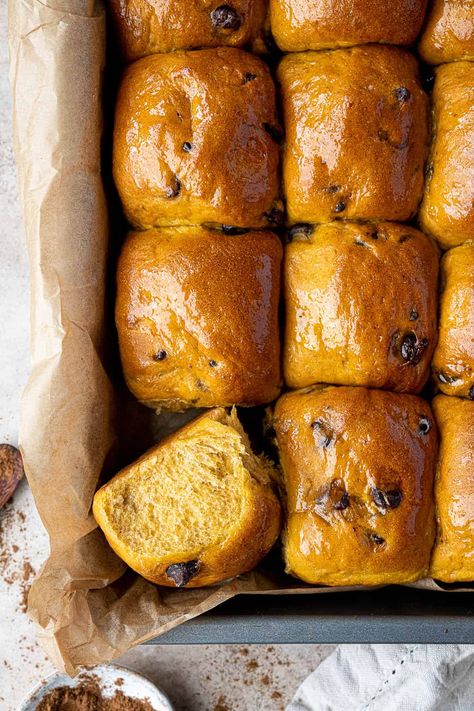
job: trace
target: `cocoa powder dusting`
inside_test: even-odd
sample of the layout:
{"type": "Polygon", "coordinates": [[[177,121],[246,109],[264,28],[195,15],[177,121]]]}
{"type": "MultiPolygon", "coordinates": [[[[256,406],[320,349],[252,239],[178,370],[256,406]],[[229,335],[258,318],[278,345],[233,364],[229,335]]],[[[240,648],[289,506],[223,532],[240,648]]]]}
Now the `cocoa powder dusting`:
{"type": "Polygon", "coordinates": [[[93,677],[87,679],[82,674],[82,680],[78,686],[74,688],[64,686],[54,689],[45,696],[36,708],[36,711],[155,711],[149,701],[134,699],[117,690],[113,696],[108,698],[103,696],[97,682],[93,677]]]}

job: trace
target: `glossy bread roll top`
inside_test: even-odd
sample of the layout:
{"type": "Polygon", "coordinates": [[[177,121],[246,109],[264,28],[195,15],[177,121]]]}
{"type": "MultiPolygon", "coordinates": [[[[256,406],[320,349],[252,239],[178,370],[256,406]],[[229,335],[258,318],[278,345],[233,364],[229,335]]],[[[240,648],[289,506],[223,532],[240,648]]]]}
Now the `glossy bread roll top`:
{"type": "Polygon", "coordinates": [[[334,222],[317,227],[302,225],[291,228],[289,235],[292,242],[286,246],[284,265],[284,289],[286,312],[286,329],[284,349],[284,371],[286,384],[292,388],[305,387],[317,383],[365,386],[407,392],[419,392],[429,377],[431,358],[437,338],[437,284],[439,251],[432,240],[414,228],[387,222],[362,224],[346,222],[334,222]]]}
{"type": "Polygon", "coordinates": [[[272,32],[279,47],[284,51],[295,51],[316,50],[377,42],[395,45],[405,45],[413,43],[420,32],[428,0],[390,0],[383,2],[379,0],[270,0],[270,11],[272,32]]]}
{"type": "Polygon", "coordinates": [[[430,575],[434,578],[448,583],[466,581],[474,581],[474,402],[441,395],[434,399],[433,406],[440,433],[440,454],[438,462],[435,491],[438,530],[430,568],[430,575]]]}
{"type": "Polygon", "coordinates": [[[474,400],[474,243],[467,243],[446,252],[441,263],[441,293],[438,342],[433,359],[433,368],[435,379],[440,390],[449,395],[456,395],[474,400]]]}
{"type": "Polygon", "coordinates": [[[233,0],[229,3],[222,3],[216,0],[148,0],[108,0],[124,56],[129,60],[135,60],[146,55],[173,51],[226,45],[239,47],[251,44],[262,35],[265,16],[265,0],[233,0]]]}
{"type": "Polygon", "coordinates": [[[420,84],[416,59],[409,53],[394,47],[374,46],[324,52],[310,52],[285,56],[279,67],[278,74],[281,85],[283,114],[286,136],[284,152],[283,181],[289,224],[301,222],[323,223],[338,219],[386,219],[405,222],[415,213],[422,196],[424,176],[424,165],[428,151],[428,100],[420,84]]]}
{"type": "Polygon", "coordinates": [[[115,180],[129,223],[141,229],[157,226],[212,223],[243,227],[263,227],[280,223],[282,216],[278,179],[280,128],[276,114],[274,85],[267,65],[251,54],[233,48],[220,48],[191,52],[178,52],[147,57],[129,66],[124,75],[117,100],[114,136],[113,169],[115,180]]]}
{"type": "Polygon", "coordinates": [[[439,64],[452,61],[463,60],[474,60],[474,0],[432,0],[423,34],[419,46],[419,51],[423,59],[430,64],[439,64]]]}
{"type": "Polygon", "coordinates": [[[251,232],[231,236],[197,227],[181,227],[130,233],[118,263],[116,317],[123,371],[129,388],[141,402],[152,407],[172,410],[233,404],[254,405],[270,402],[278,396],[280,385],[280,357],[278,314],[282,249],[279,239],[270,232],[251,232]]]}
{"type": "Polygon", "coordinates": [[[418,397],[361,388],[316,387],[283,395],[276,404],[274,421],[287,495],[287,520],[284,532],[284,555],[288,572],[311,584],[340,585],[374,585],[411,582],[426,576],[435,532],[432,489],[436,454],[436,428],[429,405],[418,397]]]}
{"type": "Polygon", "coordinates": [[[469,240],[474,240],[474,62],[456,62],[437,68],[433,96],[433,131],[431,153],[427,173],[424,198],[419,215],[420,224],[425,231],[435,236],[445,250],[469,240]]]}

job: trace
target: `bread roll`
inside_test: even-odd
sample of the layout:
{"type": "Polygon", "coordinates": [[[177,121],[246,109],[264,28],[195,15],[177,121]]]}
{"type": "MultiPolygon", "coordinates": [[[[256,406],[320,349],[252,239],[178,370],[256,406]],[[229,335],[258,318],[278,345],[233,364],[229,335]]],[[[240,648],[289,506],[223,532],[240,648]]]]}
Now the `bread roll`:
{"type": "Polygon", "coordinates": [[[434,398],[433,407],[440,433],[440,451],[435,488],[438,531],[430,568],[430,574],[433,578],[449,583],[474,580],[474,402],[441,395],[434,398]]]}
{"type": "Polygon", "coordinates": [[[449,395],[456,395],[474,400],[474,243],[468,243],[450,250],[445,254],[441,263],[441,279],[442,287],[439,324],[439,337],[433,360],[433,369],[437,383],[441,391],[449,395]]]}
{"type": "Polygon", "coordinates": [[[284,154],[283,181],[290,224],[301,222],[323,223],[336,219],[386,219],[404,222],[415,213],[422,195],[424,166],[428,148],[428,104],[426,96],[420,85],[416,59],[405,51],[392,47],[370,46],[324,52],[311,52],[285,56],[279,67],[286,138],[284,154]]]}
{"type": "Polygon", "coordinates": [[[338,585],[376,585],[412,582],[426,575],[435,533],[432,487],[436,453],[436,430],[429,404],[417,397],[361,388],[339,387],[320,387],[286,394],[278,400],[275,411],[275,426],[286,488],[288,516],[284,533],[284,550],[287,572],[311,584],[338,585]]]}
{"type": "Polygon", "coordinates": [[[114,139],[113,166],[114,178],[129,222],[140,230],[156,226],[210,223],[244,227],[262,227],[280,223],[282,215],[281,205],[277,200],[279,189],[278,171],[280,130],[275,110],[275,90],[268,67],[256,57],[237,49],[220,48],[191,52],[178,52],[147,57],[129,66],[125,73],[117,100],[114,139]]]}
{"type": "Polygon", "coordinates": [[[316,50],[376,42],[398,45],[405,45],[413,43],[420,32],[428,0],[391,0],[384,2],[377,0],[270,0],[270,9],[272,32],[279,47],[284,51],[293,51],[316,50]]]}
{"type": "Polygon", "coordinates": [[[198,227],[162,228],[163,229],[129,234],[118,264],[116,318],[123,369],[128,386],[139,400],[150,407],[169,410],[234,404],[255,405],[271,401],[279,395],[280,380],[278,309],[282,250],[280,240],[270,232],[253,232],[232,236],[198,227]]]}
{"type": "Polygon", "coordinates": [[[230,4],[214,0],[108,0],[124,55],[129,60],[135,60],[149,54],[170,52],[174,50],[178,50],[227,45],[239,47],[250,44],[261,36],[265,15],[265,0],[231,0],[230,4]]]}
{"type": "Polygon", "coordinates": [[[456,62],[437,68],[433,95],[433,114],[434,122],[433,139],[424,197],[419,216],[421,226],[426,231],[436,237],[443,248],[448,249],[465,241],[474,239],[474,62],[456,62]]]}
{"type": "Polygon", "coordinates": [[[204,414],[170,436],[120,472],[95,494],[92,512],[112,548],[133,570],[154,583],[174,587],[198,587],[212,584],[248,571],[258,564],[276,541],[280,527],[280,506],[271,486],[275,472],[268,461],[253,454],[246,436],[234,412],[230,415],[220,408],[204,414]]]}
{"type": "Polygon", "coordinates": [[[419,46],[419,51],[424,60],[431,64],[438,64],[458,60],[474,60],[474,0],[432,0],[425,28],[419,46]]]}
{"type": "Polygon", "coordinates": [[[298,225],[290,231],[291,243],[286,246],[284,271],[286,315],[286,331],[284,349],[284,371],[286,384],[294,389],[317,383],[356,385],[410,392],[419,392],[429,377],[431,358],[437,338],[437,296],[438,250],[432,240],[413,228],[386,222],[364,224],[345,222],[335,222],[314,228],[309,225],[298,225]]]}

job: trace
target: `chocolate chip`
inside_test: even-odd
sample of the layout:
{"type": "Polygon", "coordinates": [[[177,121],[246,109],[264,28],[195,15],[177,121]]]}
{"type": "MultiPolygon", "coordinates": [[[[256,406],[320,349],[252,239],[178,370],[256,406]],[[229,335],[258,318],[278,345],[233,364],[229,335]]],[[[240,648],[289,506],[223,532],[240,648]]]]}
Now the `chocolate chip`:
{"type": "Polygon", "coordinates": [[[325,188],[324,187],[324,191],[330,194],[334,194],[340,191],[341,190],[341,186],[337,185],[330,185],[325,188]]]}
{"type": "Polygon", "coordinates": [[[424,352],[428,344],[428,340],[425,338],[419,340],[414,332],[408,332],[403,336],[400,348],[400,353],[403,360],[412,365],[416,365],[421,361],[424,352]]]}
{"type": "Polygon", "coordinates": [[[350,504],[350,501],[349,496],[347,492],[344,492],[341,497],[338,501],[334,503],[334,509],[339,510],[344,510],[348,508],[350,504]]]}
{"type": "Polygon", "coordinates": [[[386,130],[380,129],[377,134],[379,139],[382,141],[387,141],[388,139],[388,134],[386,130]]]}
{"type": "Polygon", "coordinates": [[[287,238],[290,243],[296,236],[302,236],[308,238],[313,234],[314,230],[314,226],[308,223],[298,223],[291,228],[288,232],[287,238]]]}
{"type": "Polygon", "coordinates": [[[176,587],[184,587],[199,571],[201,566],[199,560],[193,560],[188,562],[172,564],[166,570],[166,576],[175,582],[176,587]]]}
{"type": "Polygon", "coordinates": [[[217,367],[217,362],[214,360],[210,360],[209,362],[209,366],[213,368],[217,367]]]}
{"type": "Polygon", "coordinates": [[[418,433],[423,436],[429,433],[432,427],[432,423],[430,419],[424,416],[422,416],[419,422],[419,424],[418,433]]]}
{"type": "Polygon", "coordinates": [[[344,200],[341,200],[335,205],[334,210],[335,213],[339,213],[343,212],[346,208],[346,204],[344,200]]]}
{"type": "Polygon", "coordinates": [[[394,90],[394,94],[396,98],[400,103],[404,103],[410,99],[411,97],[411,92],[405,87],[399,87],[394,90]]]}
{"type": "Polygon", "coordinates": [[[438,372],[437,374],[437,378],[441,383],[446,384],[451,384],[455,382],[456,382],[457,378],[453,376],[450,376],[442,372],[438,372]]]}
{"type": "Polygon", "coordinates": [[[311,425],[316,439],[318,444],[324,448],[328,448],[333,438],[333,433],[326,423],[321,420],[315,420],[311,425]]]}
{"type": "Polygon", "coordinates": [[[413,237],[413,235],[408,233],[401,235],[398,241],[401,244],[405,243],[407,241],[411,240],[413,237]]]}
{"type": "Polygon", "coordinates": [[[181,183],[179,179],[175,176],[173,185],[168,187],[166,191],[166,195],[168,198],[172,198],[176,197],[180,193],[181,187],[181,183]]]}
{"type": "Polygon", "coordinates": [[[229,225],[222,225],[221,228],[222,232],[229,235],[240,235],[244,234],[248,232],[248,229],[229,225]]]}
{"type": "Polygon", "coordinates": [[[370,531],[367,535],[370,541],[375,544],[379,546],[384,545],[385,543],[385,539],[377,534],[370,531]]]}
{"type": "Polygon", "coordinates": [[[239,29],[242,23],[242,18],[236,10],[229,5],[220,5],[211,12],[211,21],[214,28],[235,30],[239,29]]]}
{"type": "Polygon", "coordinates": [[[470,400],[474,400],[474,385],[472,385],[469,389],[468,393],[468,397],[470,400]]]}
{"type": "Polygon", "coordinates": [[[269,211],[264,213],[264,215],[271,224],[278,226],[282,226],[284,222],[284,211],[279,208],[273,208],[269,211]]]}
{"type": "Polygon", "coordinates": [[[409,319],[410,321],[414,321],[418,320],[419,316],[419,314],[416,308],[412,308],[409,315],[409,319]]]}
{"type": "Polygon", "coordinates": [[[165,350],[161,350],[154,354],[153,356],[153,360],[157,361],[161,361],[165,359],[167,357],[167,353],[165,350]]]}
{"type": "Polygon", "coordinates": [[[257,75],[252,73],[246,73],[244,76],[244,84],[255,80],[257,77],[257,75]]]}
{"type": "Polygon", "coordinates": [[[264,122],[263,127],[268,134],[277,144],[281,143],[283,139],[283,135],[280,129],[268,123],[264,122]]]}
{"type": "Polygon", "coordinates": [[[183,151],[189,153],[192,149],[192,144],[189,142],[184,142],[182,146],[183,151]]]}
{"type": "Polygon", "coordinates": [[[402,493],[398,490],[392,489],[394,490],[383,491],[379,488],[373,487],[371,490],[371,494],[375,504],[381,510],[385,512],[389,509],[394,509],[398,507],[402,500],[402,493]]]}

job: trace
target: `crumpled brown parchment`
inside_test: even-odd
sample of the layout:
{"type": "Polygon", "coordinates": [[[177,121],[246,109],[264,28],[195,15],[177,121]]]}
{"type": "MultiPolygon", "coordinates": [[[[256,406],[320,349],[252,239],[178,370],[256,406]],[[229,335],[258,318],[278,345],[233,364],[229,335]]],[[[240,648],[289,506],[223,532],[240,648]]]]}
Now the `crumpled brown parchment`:
{"type": "MultiPolygon", "coordinates": [[[[50,537],[51,555],[31,588],[28,613],[36,620],[43,643],[57,667],[73,674],[80,665],[93,665],[113,659],[134,645],[146,641],[240,593],[306,594],[331,593],[331,588],[310,588],[264,568],[215,588],[196,590],[160,589],[130,572],[109,548],[90,513],[92,497],[114,441],[117,418],[116,397],[105,367],[108,325],[104,313],[108,235],[107,211],[101,177],[102,79],[105,51],[105,22],[103,5],[95,0],[9,0],[12,91],[14,96],[15,149],[31,272],[32,373],[22,401],[21,444],[27,474],[39,513],[50,537]]],[[[418,587],[441,589],[432,581],[423,581],[418,587]]],[[[127,411],[119,411],[124,420],[127,411]]]]}

